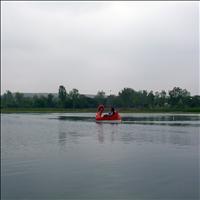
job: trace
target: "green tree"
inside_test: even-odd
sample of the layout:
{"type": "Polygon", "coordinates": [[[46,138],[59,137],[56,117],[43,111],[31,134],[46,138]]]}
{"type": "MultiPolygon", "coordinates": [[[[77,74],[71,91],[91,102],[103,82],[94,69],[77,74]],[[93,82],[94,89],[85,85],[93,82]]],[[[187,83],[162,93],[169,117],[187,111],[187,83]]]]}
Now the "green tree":
{"type": "Polygon", "coordinates": [[[137,97],[135,95],[135,91],[131,88],[125,88],[120,92],[118,93],[120,101],[122,107],[134,107],[134,103],[138,102],[137,101],[137,97]]]}
{"type": "Polygon", "coordinates": [[[80,104],[79,100],[80,100],[79,96],[80,97],[79,91],[76,89],[71,89],[73,90],[69,92],[69,96],[72,101],[72,106],[73,108],[77,108],[81,106],[78,105],[80,104]]]}
{"type": "Polygon", "coordinates": [[[15,99],[17,107],[23,107],[24,103],[24,95],[22,93],[16,92],[15,95],[15,99]]]}
{"type": "Polygon", "coordinates": [[[48,94],[47,99],[47,107],[55,107],[54,97],[53,94],[49,93],[51,94],[48,94]]]}
{"type": "Polygon", "coordinates": [[[172,107],[177,107],[179,105],[180,108],[180,105],[183,105],[184,98],[185,99],[190,96],[190,94],[186,89],[182,89],[178,87],[174,87],[170,92],[169,90],[169,102],[172,107]]]}
{"type": "Polygon", "coordinates": [[[16,103],[13,95],[11,91],[7,90],[5,94],[3,95],[2,100],[2,106],[5,107],[16,107],[16,103]]]}
{"type": "Polygon", "coordinates": [[[157,107],[161,106],[159,105],[160,101],[160,94],[157,90],[155,93],[154,99],[154,103],[156,107],[157,107]]]}
{"type": "Polygon", "coordinates": [[[64,107],[65,105],[65,104],[67,93],[65,88],[62,84],[61,86],[60,84],[59,89],[58,95],[61,107],[64,107]]]}
{"type": "Polygon", "coordinates": [[[111,107],[112,106],[116,107],[116,96],[114,95],[109,95],[108,97],[107,95],[106,102],[106,106],[111,107]]]}
{"type": "Polygon", "coordinates": [[[33,98],[33,103],[34,107],[38,108],[42,108],[47,107],[47,98],[43,96],[39,96],[39,97],[36,95],[34,95],[33,98]]]}
{"type": "Polygon", "coordinates": [[[98,91],[96,96],[95,97],[96,102],[97,100],[97,104],[105,104],[106,100],[106,96],[104,91],[102,90],[100,91],[98,91]]]}
{"type": "Polygon", "coordinates": [[[200,107],[200,96],[198,95],[196,95],[190,98],[190,106],[193,107],[200,107]]]}
{"type": "Polygon", "coordinates": [[[154,106],[154,97],[155,97],[153,93],[153,91],[150,91],[148,94],[147,99],[148,97],[148,104],[149,108],[153,108],[154,106]]]}
{"type": "Polygon", "coordinates": [[[167,97],[166,95],[167,95],[165,91],[163,89],[159,94],[160,99],[159,100],[159,106],[163,107],[165,105],[167,97]]]}
{"type": "Polygon", "coordinates": [[[148,107],[148,94],[146,90],[145,90],[141,91],[140,99],[141,101],[141,105],[144,109],[144,107],[148,107]]]}

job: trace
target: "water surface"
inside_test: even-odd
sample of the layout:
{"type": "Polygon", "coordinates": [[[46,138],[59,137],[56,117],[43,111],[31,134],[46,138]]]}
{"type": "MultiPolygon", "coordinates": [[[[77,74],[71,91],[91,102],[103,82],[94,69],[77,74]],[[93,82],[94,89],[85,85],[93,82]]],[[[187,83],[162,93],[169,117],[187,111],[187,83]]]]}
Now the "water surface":
{"type": "Polygon", "coordinates": [[[200,115],[162,114],[122,114],[123,124],[101,124],[95,123],[94,117],[94,113],[75,113],[61,114],[57,113],[55,114],[1,114],[1,121],[1,193],[2,199],[164,199],[199,199],[199,139],[200,115]]]}

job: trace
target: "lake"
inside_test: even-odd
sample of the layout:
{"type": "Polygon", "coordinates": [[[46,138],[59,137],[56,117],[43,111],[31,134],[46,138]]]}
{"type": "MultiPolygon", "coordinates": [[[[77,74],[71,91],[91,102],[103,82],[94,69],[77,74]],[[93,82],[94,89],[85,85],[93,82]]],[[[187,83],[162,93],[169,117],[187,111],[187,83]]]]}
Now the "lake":
{"type": "Polygon", "coordinates": [[[183,199],[199,199],[199,146],[200,114],[122,114],[122,124],[99,124],[94,121],[95,113],[55,113],[53,114],[1,114],[1,198],[4,199],[160,199],[164,200],[183,199]]]}

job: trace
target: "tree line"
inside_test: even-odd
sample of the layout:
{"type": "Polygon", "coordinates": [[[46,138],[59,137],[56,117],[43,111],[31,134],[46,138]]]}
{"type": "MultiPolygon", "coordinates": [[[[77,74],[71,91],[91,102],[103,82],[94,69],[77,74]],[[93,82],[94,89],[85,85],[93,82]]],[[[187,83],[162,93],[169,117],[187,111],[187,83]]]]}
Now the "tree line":
{"type": "Polygon", "coordinates": [[[1,96],[1,108],[71,108],[75,109],[82,108],[96,108],[99,104],[103,104],[106,106],[113,106],[118,108],[151,109],[157,109],[161,108],[172,109],[198,108],[200,108],[200,95],[191,96],[189,92],[185,89],[182,89],[178,87],[175,87],[171,90],[167,92],[163,90],[159,92],[148,91],[144,90],[137,91],[131,88],[125,88],[120,91],[117,95],[108,95],[107,97],[104,91],[98,91],[96,95],[92,98],[86,96],[79,93],[78,89],[72,89],[71,91],[67,92],[64,86],[60,85],[58,91],[58,95],[56,96],[50,93],[47,97],[34,95],[33,97],[25,97],[23,93],[18,93],[20,92],[13,93],[10,91],[8,91],[1,96]]]}

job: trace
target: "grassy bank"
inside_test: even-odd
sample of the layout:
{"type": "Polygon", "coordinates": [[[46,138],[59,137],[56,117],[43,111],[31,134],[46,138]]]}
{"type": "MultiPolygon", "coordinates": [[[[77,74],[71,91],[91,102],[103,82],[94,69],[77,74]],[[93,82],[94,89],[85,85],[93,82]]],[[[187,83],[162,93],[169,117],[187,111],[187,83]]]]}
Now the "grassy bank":
{"type": "MultiPolygon", "coordinates": [[[[96,109],[94,108],[76,109],[72,109],[56,108],[2,108],[1,111],[1,113],[83,113],[92,112],[92,113],[96,112],[96,109]]],[[[144,109],[126,108],[120,108],[122,109],[118,109],[120,113],[170,113],[200,113],[200,108],[194,108],[176,109],[169,108],[149,109],[144,109]]],[[[109,110],[105,110],[105,112],[107,111],[109,110]]]]}

